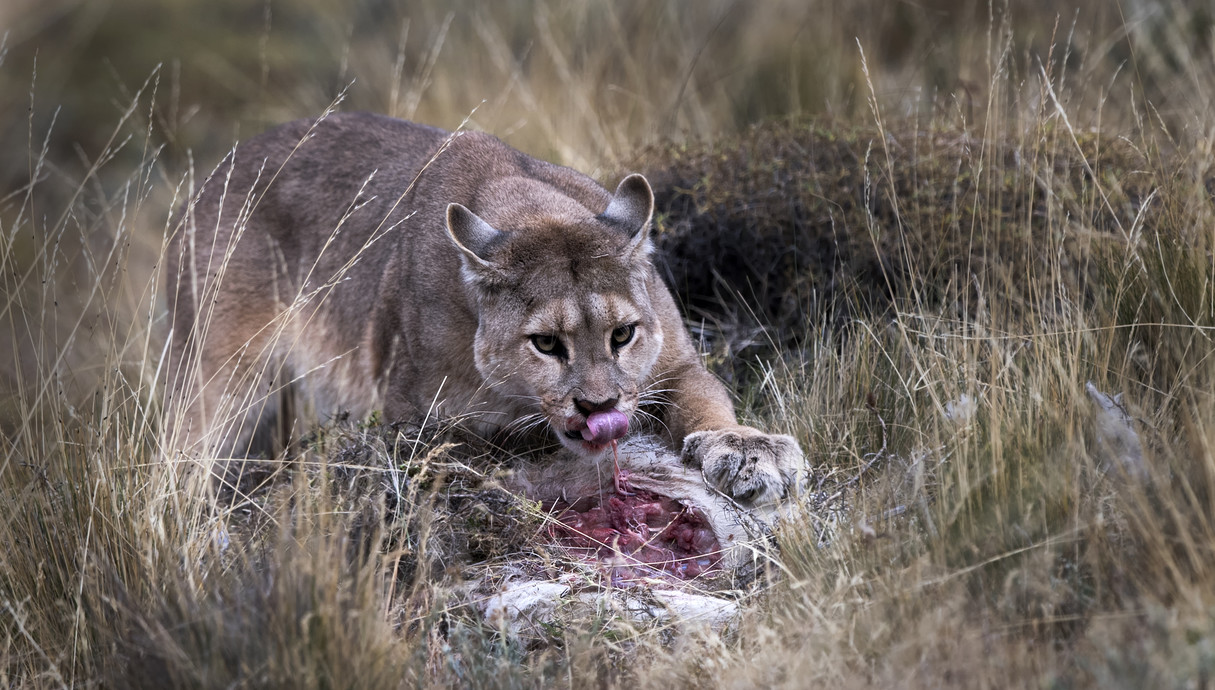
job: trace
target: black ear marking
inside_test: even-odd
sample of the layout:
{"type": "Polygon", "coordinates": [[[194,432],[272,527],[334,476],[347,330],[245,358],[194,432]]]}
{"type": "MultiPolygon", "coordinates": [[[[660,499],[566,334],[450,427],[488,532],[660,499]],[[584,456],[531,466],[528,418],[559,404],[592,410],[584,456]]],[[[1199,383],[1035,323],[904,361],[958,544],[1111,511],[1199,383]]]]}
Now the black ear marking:
{"type": "Polygon", "coordinates": [[[649,224],[653,215],[655,203],[652,189],[645,177],[640,174],[634,173],[624,178],[619,184],[606,209],[599,217],[603,221],[626,229],[630,235],[630,250],[642,244],[648,237],[649,224]]]}
{"type": "Polygon", "coordinates": [[[447,208],[446,221],[449,237],[473,265],[484,267],[490,266],[487,256],[487,250],[493,242],[502,236],[502,232],[494,228],[470,210],[459,203],[450,203],[447,208]]]}

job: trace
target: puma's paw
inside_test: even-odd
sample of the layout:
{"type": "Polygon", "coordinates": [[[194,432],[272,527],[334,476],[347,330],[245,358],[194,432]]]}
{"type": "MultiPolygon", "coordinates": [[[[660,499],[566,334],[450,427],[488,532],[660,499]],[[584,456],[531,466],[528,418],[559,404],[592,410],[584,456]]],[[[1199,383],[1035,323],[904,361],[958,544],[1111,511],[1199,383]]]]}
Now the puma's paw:
{"type": "Polygon", "coordinates": [[[707,482],[742,505],[757,506],[776,502],[799,488],[805,468],[805,460],[801,448],[795,439],[787,435],[767,434],[751,427],[739,426],[726,429],[694,432],[685,438],[682,453],[683,462],[690,467],[699,468],[707,482]]]}

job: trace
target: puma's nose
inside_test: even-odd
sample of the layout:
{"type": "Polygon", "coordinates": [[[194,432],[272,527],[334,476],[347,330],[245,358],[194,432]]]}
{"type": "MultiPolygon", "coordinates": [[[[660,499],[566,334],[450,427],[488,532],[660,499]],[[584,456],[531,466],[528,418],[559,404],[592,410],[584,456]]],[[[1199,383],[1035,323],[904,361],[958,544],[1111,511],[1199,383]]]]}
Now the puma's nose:
{"type": "Polygon", "coordinates": [[[577,398],[574,399],[574,404],[578,411],[584,415],[588,416],[596,412],[604,412],[614,409],[619,401],[619,397],[614,397],[598,402],[593,402],[577,398]]]}

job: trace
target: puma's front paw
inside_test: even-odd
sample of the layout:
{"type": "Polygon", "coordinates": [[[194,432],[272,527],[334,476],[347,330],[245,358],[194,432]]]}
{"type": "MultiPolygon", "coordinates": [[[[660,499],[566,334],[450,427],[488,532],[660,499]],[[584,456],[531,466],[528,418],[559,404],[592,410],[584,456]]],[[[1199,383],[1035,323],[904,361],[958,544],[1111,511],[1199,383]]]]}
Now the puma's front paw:
{"type": "Polygon", "coordinates": [[[799,444],[791,436],[765,433],[750,427],[739,426],[726,429],[694,432],[685,438],[682,453],[683,462],[690,467],[699,468],[708,483],[743,505],[756,506],[777,502],[799,487],[805,468],[805,459],[799,444]]]}

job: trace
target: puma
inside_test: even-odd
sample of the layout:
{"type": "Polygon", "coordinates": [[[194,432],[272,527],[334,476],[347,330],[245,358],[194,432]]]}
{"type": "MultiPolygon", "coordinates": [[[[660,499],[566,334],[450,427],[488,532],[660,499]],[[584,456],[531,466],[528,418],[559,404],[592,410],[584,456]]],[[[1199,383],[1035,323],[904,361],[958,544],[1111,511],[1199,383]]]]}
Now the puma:
{"type": "Polygon", "coordinates": [[[619,439],[640,428],[660,434],[712,486],[743,505],[776,502],[796,485],[805,461],[796,440],[738,424],[728,392],[703,366],[670,293],[651,263],[649,229],[655,198],[645,177],[630,174],[612,194],[581,173],[527,156],[485,133],[446,131],[372,114],[352,113],[285,124],[238,145],[194,194],[170,243],[166,281],[170,315],[168,433],[172,447],[200,457],[252,458],[299,432],[295,421],[343,412],[362,418],[380,409],[387,421],[457,417],[476,433],[526,445],[549,432],[575,456],[602,458],[619,439]]]}

